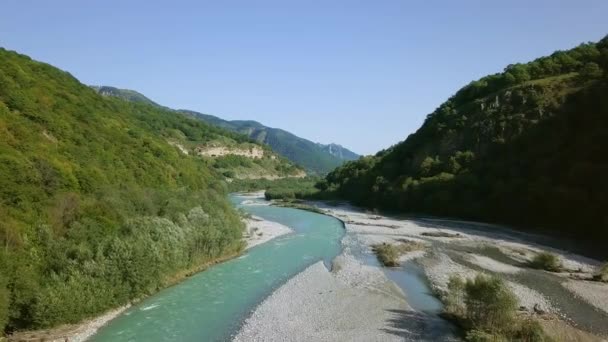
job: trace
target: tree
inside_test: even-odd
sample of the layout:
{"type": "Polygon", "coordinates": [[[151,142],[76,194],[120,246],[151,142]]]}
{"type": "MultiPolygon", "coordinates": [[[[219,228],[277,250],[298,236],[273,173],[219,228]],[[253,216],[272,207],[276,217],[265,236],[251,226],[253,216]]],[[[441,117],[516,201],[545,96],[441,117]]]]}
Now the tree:
{"type": "Polygon", "coordinates": [[[509,77],[510,81],[518,84],[527,81],[531,79],[531,77],[528,70],[528,67],[522,64],[515,64],[513,65],[509,65],[505,70],[506,73],[511,75],[512,77],[513,78],[509,77]]]}
{"type": "Polygon", "coordinates": [[[599,78],[602,76],[603,72],[602,70],[597,63],[592,62],[588,62],[590,63],[587,63],[581,68],[580,73],[580,77],[585,80],[586,79],[590,79],[599,78]]]}
{"type": "Polygon", "coordinates": [[[441,165],[441,160],[440,162],[438,155],[434,158],[427,156],[421,163],[419,168],[421,176],[430,176],[436,173],[441,165]]]}

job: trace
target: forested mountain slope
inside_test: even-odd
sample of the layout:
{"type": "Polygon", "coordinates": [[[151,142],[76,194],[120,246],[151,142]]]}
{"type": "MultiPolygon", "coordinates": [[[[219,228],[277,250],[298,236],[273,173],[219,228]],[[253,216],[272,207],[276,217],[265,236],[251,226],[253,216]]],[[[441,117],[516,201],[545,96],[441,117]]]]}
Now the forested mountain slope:
{"type": "MultiPolygon", "coordinates": [[[[220,125],[220,135],[208,136],[202,141],[196,139],[188,141],[184,140],[184,135],[179,132],[171,132],[167,138],[168,142],[185,154],[198,155],[208,159],[213,166],[228,179],[234,178],[239,179],[274,179],[288,177],[300,177],[305,176],[304,170],[273,151],[269,146],[238,134],[229,129],[223,129],[220,125]]],[[[113,97],[126,101],[149,105],[165,111],[179,115],[184,115],[167,107],[159,105],[142,94],[133,90],[123,89],[106,86],[90,86],[99,94],[106,97],[113,97]]]]}
{"type": "MultiPolygon", "coordinates": [[[[163,287],[175,277],[211,261],[233,255],[242,249],[242,223],[227,199],[223,172],[231,171],[244,157],[233,156],[215,157],[203,154],[218,144],[246,151],[270,151],[240,134],[233,133],[153,105],[101,96],[66,72],[11,51],[0,49],[0,332],[52,326],[60,323],[77,321],[143,296],[163,287]]],[[[267,160],[258,157],[255,161],[276,162],[265,166],[293,168],[288,162],[269,156],[267,160]]]]}
{"type": "MultiPolygon", "coordinates": [[[[253,140],[261,144],[267,144],[275,152],[294,163],[303,167],[309,172],[316,174],[325,174],[347,161],[357,159],[359,155],[337,144],[330,144],[324,145],[310,141],[283,130],[265,126],[255,121],[249,120],[224,120],[218,117],[189,110],[178,110],[177,112],[190,116],[216,126],[248,136],[253,140]]],[[[139,92],[127,89],[121,89],[109,86],[90,86],[102,95],[116,97],[128,101],[145,103],[162,107],[139,92]]]]}
{"type": "Polygon", "coordinates": [[[270,145],[273,150],[311,172],[318,174],[324,174],[343,164],[346,161],[353,160],[359,157],[357,154],[337,144],[333,144],[323,145],[297,136],[289,132],[279,129],[265,126],[255,121],[245,120],[237,120],[229,121],[221,119],[215,116],[187,110],[179,110],[182,112],[214,125],[244,134],[256,141],[270,145]]]}
{"type": "Polygon", "coordinates": [[[501,222],[524,226],[544,228],[559,234],[563,233],[581,238],[608,237],[608,160],[606,156],[608,149],[608,37],[597,43],[583,44],[569,51],[561,51],[525,64],[510,65],[501,73],[487,76],[464,87],[428,116],[421,128],[405,140],[376,155],[348,163],[332,172],[317,186],[325,190],[325,195],[336,195],[366,206],[410,212],[419,212],[501,222]]]}

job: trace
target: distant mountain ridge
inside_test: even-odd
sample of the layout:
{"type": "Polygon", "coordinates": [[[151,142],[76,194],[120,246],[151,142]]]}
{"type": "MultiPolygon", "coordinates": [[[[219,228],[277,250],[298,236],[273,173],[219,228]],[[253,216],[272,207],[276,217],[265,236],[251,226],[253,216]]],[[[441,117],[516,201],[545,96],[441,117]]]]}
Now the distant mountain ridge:
{"type": "Polygon", "coordinates": [[[164,107],[151,100],[142,94],[136,91],[127,89],[122,89],[114,87],[108,86],[97,86],[91,85],[90,87],[98,93],[103,96],[110,96],[120,98],[128,101],[133,102],[148,104],[164,107]]]}
{"type": "MultiPolygon", "coordinates": [[[[346,162],[358,159],[359,155],[338,144],[333,143],[327,144],[316,143],[300,137],[281,129],[268,127],[256,121],[250,120],[225,120],[213,115],[205,114],[190,110],[181,109],[177,111],[216,126],[246,135],[257,142],[269,145],[274,151],[293,162],[303,167],[309,172],[317,174],[325,174],[346,162]]],[[[168,109],[136,91],[108,86],[90,86],[100,95],[120,98],[127,101],[148,104],[168,109]]]]}
{"type": "Polygon", "coordinates": [[[256,141],[267,144],[275,151],[290,160],[300,165],[311,172],[319,174],[324,174],[343,164],[344,162],[358,159],[359,155],[337,144],[320,144],[297,136],[287,131],[281,129],[268,127],[258,122],[249,120],[225,120],[218,117],[189,110],[178,110],[183,113],[217,126],[244,134],[256,141]]]}
{"type": "Polygon", "coordinates": [[[353,152],[338,144],[332,143],[325,145],[318,143],[319,147],[320,146],[329,153],[341,159],[346,160],[355,160],[361,157],[357,154],[353,152]]]}

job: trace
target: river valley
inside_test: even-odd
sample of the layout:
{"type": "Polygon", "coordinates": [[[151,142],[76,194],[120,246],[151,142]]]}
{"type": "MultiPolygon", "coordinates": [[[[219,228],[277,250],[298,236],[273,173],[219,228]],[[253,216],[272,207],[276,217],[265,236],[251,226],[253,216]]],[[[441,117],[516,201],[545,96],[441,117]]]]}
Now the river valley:
{"type": "MultiPolygon", "coordinates": [[[[496,274],[505,279],[518,297],[523,311],[533,314],[537,310],[546,314],[544,319],[564,336],[575,336],[581,340],[602,340],[587,333],[606,334],[607,314],[601,300],[595,306],[585,299],[584,289],[587,283],[568,279],[565,274],[556,275],[523,267],[522,261],[541,247],[504,234],[491,233],[472,223],[445,222],[432,220],[402,220],[368,214],[348,206],[332,207],[322,203],[313,203],[328,215],[323,215],[296,209],[270,206],[262,197],[249,196],[232,196],[233,204],[256,217],[283,224],[294,231],[250,249],[240,257],[215,266],[157,294],[128,309],[93,336],[91,341],[130,341],[135,340],[158,341],[252,341],[347,340],[351,341],[458,340],[458,330],[450,323],[438,317],[443,306],[433,293],[444,289],[450,274],[457,273],[468,278],[478,272],[496,274]],[[421,241],[427,248],[403,255],[401,268],[382,268],[371,251],[371,246],[378,243],[399,241],[401,239],[421,241]],[[445,236],[434,236],[428,232],[443,232],[445,236]]],[[[561,256],[565,265],[580,272],[590,272],[596,261],[562,252],[561,256]]],[[[596,291],[602,299],[608,289],[600,284],[596,291]]]]}
{"type": "MultiPolygon", "coordinates": [[[[259,205],[245,205],[247,212],[268,220],[279,222],[291,228],[294,232],[253,248],[237,258],[215,266],[190,278],[175,286],[168,288],[132,307],[98,332],[91,340],[96,341],[127,341],[131,340],[162,341],[170,340],[191,341],[219,341],[228,339],[251,310],[276,287],[312,263],[323,259],[328,265],[340,250],[340,240],[344,231],[342,224],[339,220],[326,216],[293,209],[259,205]]],[[[234,196],[233,201],[238,206],[248,198],[234,196]]]]}

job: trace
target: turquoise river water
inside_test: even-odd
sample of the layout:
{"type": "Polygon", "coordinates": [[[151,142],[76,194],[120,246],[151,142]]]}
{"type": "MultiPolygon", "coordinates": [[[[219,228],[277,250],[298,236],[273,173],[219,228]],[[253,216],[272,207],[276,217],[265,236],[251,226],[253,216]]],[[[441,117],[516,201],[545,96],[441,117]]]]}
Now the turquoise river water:
{"type": "Polygon", "coordinates": [[[315,262],[323,259],[328,265],[341,249],[340,241],[344,233],[343,224],[335,218],[310,212],[295,209],[255,205],[242,205],[245,198],[232,195],[231,199],[235,205],[254,215],[289,226],[294,232],[253,248],[237,258],[215,266],[191,277],[179,284],[163,290],[132,307],[101,329],[91,340],[100,341],[227,341],[238,329],[251,310],[276,288],[293,276],[315,262]]]}

